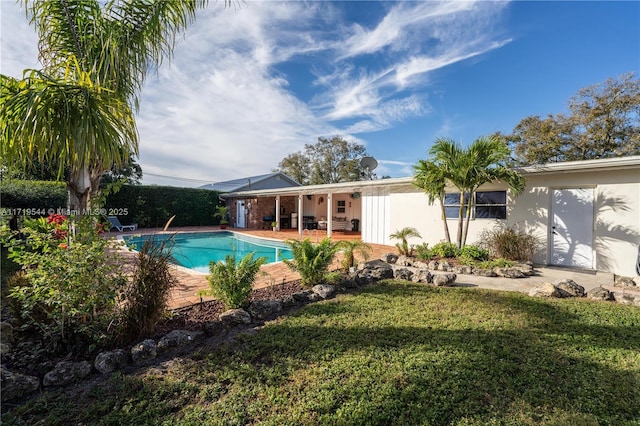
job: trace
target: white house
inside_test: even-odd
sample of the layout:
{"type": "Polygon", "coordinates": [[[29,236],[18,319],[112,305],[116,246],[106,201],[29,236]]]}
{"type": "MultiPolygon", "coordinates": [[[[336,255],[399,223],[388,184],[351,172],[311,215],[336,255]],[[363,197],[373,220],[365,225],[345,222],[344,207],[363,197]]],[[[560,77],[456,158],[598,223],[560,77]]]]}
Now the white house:
{"type": "MultiPolygon", "coordinates": [[[[558,163],[520,169],[527,182],[525,192],[516,198],[510,195],[505,184],[499,182],[482,186],[476,195],[467,243],[475,243],[484,229],[499,226],[514,226],[523,231],[534,233],[544,241],[543,247],[534,260],[537,264],[566,266],[610,272],[626,276],[637,276],[640,241],[640,156],[558,163]]],[[[413,178],[402,178],[228,193],[226,199],[244,200],[248,206],[261,206],[260,212],[264,212],[266,207],[276,215],[280,224],[296,228],[302,233],[304,228],[326,227],[329,233],[341,230],[350,230],[356,225],[364,242],[392,245],[389,234],[408,226],[416,228],[422,236],[422,240],[432,245],[444,239],[444,231],[439,204],[429,205],[425,194],[413,184],[413,178]]],[[[459,196],[452,190],[445,199],[449,227],[453,239],[456,233],[459,196]]]]}

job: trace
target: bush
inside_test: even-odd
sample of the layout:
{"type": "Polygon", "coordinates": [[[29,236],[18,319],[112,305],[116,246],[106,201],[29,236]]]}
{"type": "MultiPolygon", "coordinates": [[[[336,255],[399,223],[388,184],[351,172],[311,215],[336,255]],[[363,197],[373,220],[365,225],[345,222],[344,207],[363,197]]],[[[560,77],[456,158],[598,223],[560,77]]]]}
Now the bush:
{"type": "Polygon", "coordinates": [[[248,301],[251,294],[256,276],[260,270],[260,266],[266,263],[266,257],[261,257],[254,259],[254,253],[249,253],[237,263],[235,253],[232,255],[227,255],[225,261],[211,262],[209,267],[211,274],[207,277],[210,285],[210,290],[200,293],[211,295],[224,303],[227,308],[239,308],[245,306],[248,301]]]}
{"type": "Polygon", "coordinates": [[[109,241],[99,237],[89,217],[76,221],[74,225],[79,235],[71,240],[66,233],[68,221],[62,215],[45,218],[25,220],[25,227],[21,231],[22,239],[3,228],[3,243],[7,246],[10,258],[24,269],[23,275],[15,278],[10,284],[9,294],[18,320],[23,327],[39,334],[49,349],[74,350],[77,343],[103,343],[109,340],[107,329],[114,319],[117,297],[126,282],[120,268],[118,256],[108,251],[109,241]]]}
{"type": "Polygon", "coordinates": [[[498,229],[485,229],[481,234],[480,238],[482,242],[481,245],[488,250],[491,257],[502,258],[517,261],[532,261],[534,254],[541,244],[540,240],[537,236],[517,231],[512,228],[500,228],[498,229]]]}
{"type": "Polygon", "coordinates": [[[326,237],[317,244],[313,244],[309,238],[302,240],[289,240],[286,242],[291,249],[294,257],[294,260],[283,260],[284,263],[291,269],[300,273],[301,277],[301,284],[307,288],[325,281],[325,276],[329,267],[333,260],[335,254],[340,247],[338,243],[334,243],[330,239],[326,237]]]}
{"type": "Polygon", "coordinates": [[[14,209],[30,209],[42,212],[31,216],[42,216],[47,215],[47,210],[52,209],[57,210],[62,208],[66,209],[67,203],[67,193],[66,184],[62,182],[39,181],[23,180],[0,180],[0,192],[2,195],[2,207],[14,209]]]}
{"type": "Polygon", "coordinates": [[[502,258],[498,258],[475,263],[474,267],[481,269],[492,269],[496,267],[505,268],[514,266],[516,262],[507,260],[502,258]]]}
{"type": "Polygon", "coordinates": [[[445,258],[450,258],[458,256],[458,251],[457,247],[455,243],[444,242],[440,242],[432,247],[431,252],[432,256],[440,257],[445,258]]]}
{"type": "Polygon", "coordinates": [[[416,246],[415,247],[416,256],[418,259],[425,260],[430,260],[434,256],[428,246],[428,243],[423,243],[416,246]]]}
{"type": "Polygon", "coordinates": [[[458,259],[463,263],[468,264],[472,264],[475,262],[488,260],[489,256],[488,250],[481,248],[476,245],[467,245],[458,251],[458,259]]]}
{"type": "Polygon", "coordinates": [[[122,308],[119,315],[118,338],[119,342],[126,342],[142,336],[151,332],[163,316],[166,310],[171,289],[177,285],[177,279],[172,275],[170,270],[172,258],[171,252],[172,246],[171,240],[164,240],[158,241],[151,239],[145,241],[138,253],[131,281],[122,295],[123,299],[122,308]]]}
{"type": "Polygon", "coordinates": [[[171,217],[175,215],[173,226],[205,226],[218,224],[218,220],[213,216],[219,203],[218,192],[203,189],[156,186],[123,185],[118,192],[108,195],[105,204],[106,211],[120,217],[122,224],[137,223],[141,228],[148,227],[162,227],[171,217]]]}

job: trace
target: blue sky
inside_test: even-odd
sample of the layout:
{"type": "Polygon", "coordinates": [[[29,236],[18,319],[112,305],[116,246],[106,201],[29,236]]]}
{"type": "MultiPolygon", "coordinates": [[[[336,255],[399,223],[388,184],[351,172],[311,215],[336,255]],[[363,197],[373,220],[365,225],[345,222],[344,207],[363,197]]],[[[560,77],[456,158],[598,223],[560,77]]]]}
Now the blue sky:
{"type": "MultiPolygon", "coordinates": [[[[379,161],[378,175],[409,176],[416,161],[425,157],[435,137],[451,137],[463,144],[496,131],[508,133],[526,116],[565,113],[568,101],[580,89],[629,72],[640,72],[640,2],[488,2],[415,2],[313,1],[303,2],[247,1],[225,9],[222,2],[212,2],[180,38],[173,59],[149,77],[144,88],[137,122],[140,135],[140,160],[147,184],[194,186],[270,172],[284,156],[317,141],[317,137],[338,135],[365,145],[368,152],[379,161]]],[[[37,40],[18,4],[5,0],[0,3],[1,25],[0,72],[19,77],[24,68],[37,68],[37,40]]]]}

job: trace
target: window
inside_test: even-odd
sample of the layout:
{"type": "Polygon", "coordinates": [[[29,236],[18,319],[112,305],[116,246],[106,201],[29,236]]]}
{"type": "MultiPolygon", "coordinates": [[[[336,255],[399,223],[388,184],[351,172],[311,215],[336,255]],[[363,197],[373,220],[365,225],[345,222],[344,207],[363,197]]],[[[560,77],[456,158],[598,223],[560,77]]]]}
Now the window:
{"type": "Polygon", "coordinates": [[[345,213],[346,211],[346,201],[342,200],[338,200],[337,203],[337,213],[345,213]]]}
{"type": "MultiPolygon", "coordinates": [[[[475,193],[475,201],[472,213],[472,217],[482,219],[488,218],[499,219],[506,219],[507,212],[506,205],[507,200],[506,195],[506,191],[479,191],[475,193]]],[[[449,218],[457,219],[458,217],[460,198],[460,193],[447,193],[444,200],[445,216],[449,218]]],[[[463,213],[466,217],[466,209],[469,203],[469,194],[465,194],[465,208],[463,213]]]]}

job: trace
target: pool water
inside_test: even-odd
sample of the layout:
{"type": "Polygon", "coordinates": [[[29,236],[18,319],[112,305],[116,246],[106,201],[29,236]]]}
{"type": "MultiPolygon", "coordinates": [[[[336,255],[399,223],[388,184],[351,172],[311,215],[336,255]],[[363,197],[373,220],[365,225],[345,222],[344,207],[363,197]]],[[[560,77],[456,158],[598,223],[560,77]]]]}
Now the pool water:
{"type": "Polygon", "coordinates": [[[254,253],[254,258],[267,257],[267,264],[293,258],[291,250],[283,243],[254,237],[250,237],[229,232],[211,232],[209,233],[184,233],[176,234],[125,236],[124,239],[127,244],[137,250],[141,247],[148,238],[159,242],[170,239],[174,241],[172,253],[176,263],[182,266],[199,272],[208,273],[210,261],[224,261],[227,255],[233,255],[235,250],[236,261],[240,261],[247,253],[254,253]]]}

